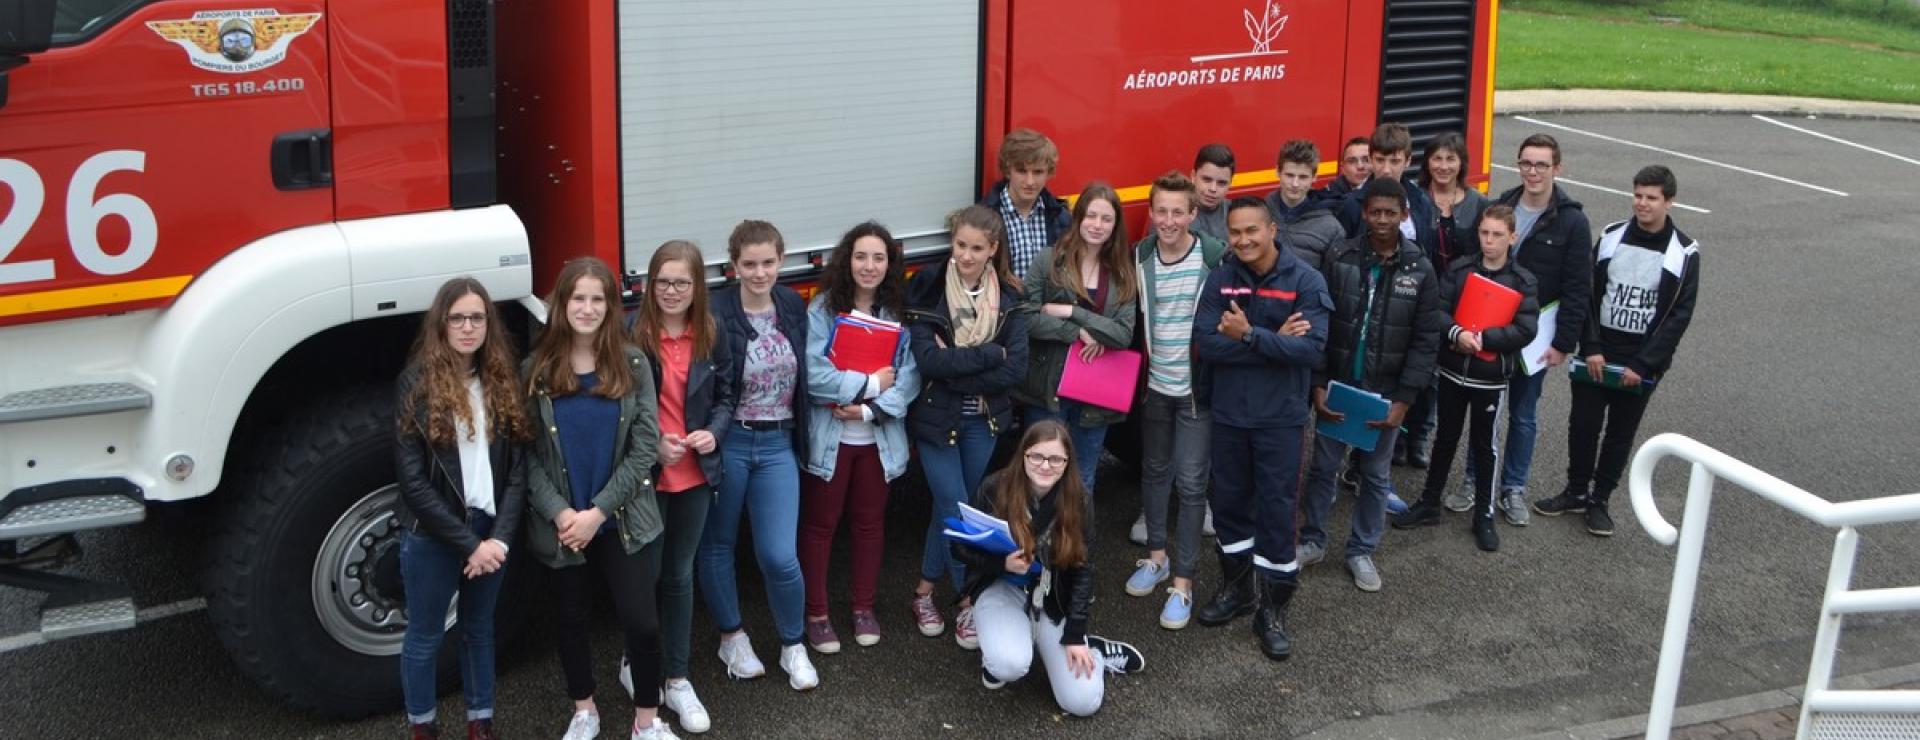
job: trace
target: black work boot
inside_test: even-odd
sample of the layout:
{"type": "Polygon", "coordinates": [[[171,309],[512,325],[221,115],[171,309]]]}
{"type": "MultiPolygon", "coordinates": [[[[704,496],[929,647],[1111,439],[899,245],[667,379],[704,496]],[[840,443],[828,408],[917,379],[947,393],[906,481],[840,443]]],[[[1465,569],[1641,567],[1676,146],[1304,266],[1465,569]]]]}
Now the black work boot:
{"type": "Polygon", "coordinates": [[[1212,599],[1198,609],[1195,617],[1201,625],[1210,627],[1224,625],[1237,618],[1254,612],[1258,604],[1255,583],[1255,570],[1251,553],[1231,554],[1219,551],[1218,555],[1222,573],[1222,583],[1212,599]]]}
{"type": "Polygon", "coordinates": [[[1262,578],[1260,586],[1260,603],[1253,622],[1253,631],[1260,644],[1263,654],[1271,660],[1282,661],[1290,657],[1293,645],[1286,622],[1288,604],[1298,588],[1298,584],[1293,582],[1262,578]]]}

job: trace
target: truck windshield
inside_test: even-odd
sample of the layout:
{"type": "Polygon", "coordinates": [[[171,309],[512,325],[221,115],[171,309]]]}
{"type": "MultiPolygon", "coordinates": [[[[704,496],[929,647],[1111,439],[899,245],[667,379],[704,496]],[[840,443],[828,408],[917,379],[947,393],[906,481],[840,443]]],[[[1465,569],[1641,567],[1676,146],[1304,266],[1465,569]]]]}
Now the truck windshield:
{"type": "Polygon", "coordinates": [[[55,7],[54,30],[52,40],[54,46],[72,45],[88,38],[138,6],[145,4],[153,0],[57,0],[55,7]]]}

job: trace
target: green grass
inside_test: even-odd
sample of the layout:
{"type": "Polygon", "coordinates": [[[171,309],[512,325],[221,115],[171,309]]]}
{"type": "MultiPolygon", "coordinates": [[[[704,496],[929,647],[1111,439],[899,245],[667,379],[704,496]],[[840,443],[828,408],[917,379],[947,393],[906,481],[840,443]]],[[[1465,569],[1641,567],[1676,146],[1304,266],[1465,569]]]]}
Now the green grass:
{"type": "MultiPolygon", "coordinates": [[[[1500,21],[1496,89],[1593,88],[1772,94],[1909,103],[1920,103],[1920,14],[1905,0],[1883,20],[1869,20],[1842,12],[1801,10],[1789,0],[1748,0],[1744,5],[1723,0],[1651,0],[1637,4],[1600,4],[1566,0],[1517,0],[1503,4],[1500,21]],[[1651,20],[1651,14],[1685,16],[1685,24],[1651,20]],[[1693,8],[1697,14],[1689,17],[1682,8],[1693,8]],[[1537,7],[1557,14],[1526,10],[1537,7]]],[[[1855,11],[1872,0],[1836,0],[1855,11]]]]}
{"type": "Polygon", "coordinates": [[[1643,21],[1787,37],[1837,41],[1859,46],[1920,52],[1920,3],[1908,0],[1504,0],[1502,10],[1624,21],[1643,21]]]}

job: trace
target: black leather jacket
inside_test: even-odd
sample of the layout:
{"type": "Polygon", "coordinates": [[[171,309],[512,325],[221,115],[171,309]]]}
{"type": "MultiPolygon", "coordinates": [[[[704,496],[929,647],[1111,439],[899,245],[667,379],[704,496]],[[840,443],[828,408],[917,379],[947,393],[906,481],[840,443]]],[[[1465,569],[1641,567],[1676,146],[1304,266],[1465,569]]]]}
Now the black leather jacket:
{"type": "MultiPolygon", "coordinates": [[[[1063,624],[1062,646],[1084,644],[1094,590],[1094,570],[1092,562],[1091,540],[1082,533],[1089,549],[1088,558],[1081,566],[1070,568],[1055,568],[1042,558],[1043,569],[1051,572],[1052,584],[1042,602],[1046,616],[1050,621],[1063,624]]],[[[962,592],[964,599],[975,600],[1006,571],[1004,558],[967,545],[949,543],[951,554],[966,565],[968,577],[962,592]]],[[[993,492],[1002,473],[995,473],[986,477],[974,495],[972,505],[983,512],[994,515],[993,492]]],[[[1051,526],[1054,519],[1053,509],[1054,497],[1060,494],[1057,485],[1055,491],[1040,502],[1030,521],[1051,526]]],[[[1037,575],[1023,590],[1028,596],[1024,603],[1031,603],[1031,594],[1041,580],[1037,575]]]]}
{"type": "MultiPolygon", "coordinates": [[[[402,373],[396,385],[396,430],[395,463],[402,504],[398,513],[401,526],[442,541],[464,554],[473,552],[481,543],[468,523],[458,448],[430,446],[425,436],[427,421],[424,403],[411,418],[405,418],[402,411],[419,378],[419,368],[410,366],[402,373]]],[[[497,434],[488,447],[494,482],[495,521],[489,537],[512,545],[519,531],[527,493],[527,469],[523,447],[497,434]]]]}

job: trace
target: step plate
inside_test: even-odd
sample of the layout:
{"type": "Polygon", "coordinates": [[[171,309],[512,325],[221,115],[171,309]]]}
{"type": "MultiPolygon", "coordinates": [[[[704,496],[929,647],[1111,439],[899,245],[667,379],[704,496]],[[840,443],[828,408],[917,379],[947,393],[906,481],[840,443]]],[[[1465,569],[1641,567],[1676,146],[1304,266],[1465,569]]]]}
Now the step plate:
{"type": "Polygon", "coordinates": [[[143,503],[119,493],[62,498],[19,506],[0,519],[0,541],[75,532],[138,523],[144,519],[146,511],[143,503]]]}
{"type": "Polygon", "coordinates": [[[133,628],[137,623],[137,611],[133,599],[127,597],[42,609],[40,635],[49,641],[58,639],[133,628]]]}
{"type": "Polygon", "coordinates": [[[9,423],[78,416],[146,408],[152,405],[152,394],[138,386],[128,382],[113,382],[52,387],[12,393],[0,398],[0,423],[9,423]]]}

